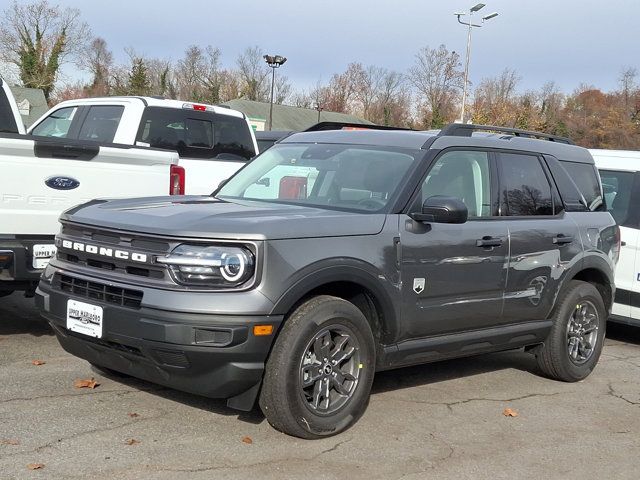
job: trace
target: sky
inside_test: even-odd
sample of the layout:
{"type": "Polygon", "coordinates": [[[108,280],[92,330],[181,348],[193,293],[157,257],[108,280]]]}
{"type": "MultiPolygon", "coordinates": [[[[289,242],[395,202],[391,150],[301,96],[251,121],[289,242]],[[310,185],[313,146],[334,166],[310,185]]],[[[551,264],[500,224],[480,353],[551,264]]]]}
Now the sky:
{"type": "MultiPolygon", "coordinates": [[[[79,8],[94,34],[106,40],[117,61],[126,61],[124,50],[128,46],[144,56],[179,59],[188,45],[213,45],[222,49],[224,66],[231,67],[239,53],[249,46],[258,45],[267,53],[285,55],[289,61],[280,69],[296,88],[311,88],[319,81],[326,83],[334,73],[343,71],[350,62],[357,61],[403,72],[410,67],[418,50],[424,46],[437,47],[440,43],[459,53],[463,62],[466,48],[466,28],[456,22],[453,12],[468,10],[476,0],[323,0],[209,0],[107,0],[49,0],[53,4],[79,8]]],[[[473,31],[470,64],[470,80],[475,85],[483,78],[497,75],[505,68],[515,69],[521,78],[519,90],[537,89],[548,81],[555,81],[562,91],[569,93],[583,83],[609,91],[617,88],[622,67],[640,68],[640,38],[637,21],[640,16],[640,0],[484,0],[486,6],[480,13],[485,15],[496,11],[500,15],[473,31]]],[[[66,66],[66,76],[76,77],[73,67],[66,66]]],[[[10,4],[10,0],[0,0],[1,11],[10,4]]]]}

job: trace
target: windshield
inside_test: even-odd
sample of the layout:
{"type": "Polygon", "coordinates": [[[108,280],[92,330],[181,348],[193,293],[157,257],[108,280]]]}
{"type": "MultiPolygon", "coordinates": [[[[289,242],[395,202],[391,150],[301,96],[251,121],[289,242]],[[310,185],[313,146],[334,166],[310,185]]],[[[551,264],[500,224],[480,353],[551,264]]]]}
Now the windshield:
{"type": "Polygon", "coordinates": [[[359,211],[379,211],[385,208],[398,189],[402,179],[412,165],[423,152],[403,149],[395,149],[376,146],[319,144],[278,144],[267,150],[229,180],[218,192],[218,198],[245,199],[296,204],[359,211]]]}

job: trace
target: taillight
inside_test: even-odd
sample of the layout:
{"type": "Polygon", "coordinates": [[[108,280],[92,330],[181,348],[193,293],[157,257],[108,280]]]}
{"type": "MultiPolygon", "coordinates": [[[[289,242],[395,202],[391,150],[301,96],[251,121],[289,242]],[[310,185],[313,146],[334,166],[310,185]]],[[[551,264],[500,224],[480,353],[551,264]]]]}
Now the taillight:
{"type": "Polygon", "coordinates": [[[176,165],[171,165],[170,170],[170,174],[169,195],[185,195],[185,170],[183,167],[176,165]]]}
{"type": "Polygon", "coordinates": [[[616,224],[615,231],[615,241],[616,245],[614,255],[614,260],[617,264],[621,251],[622,242],[621,239],[621,234],[620,227],[616,224]]]}
{"type": "Polygon", "coordinates": [[[205,105],[189,103],[183,103],[182,108],[185,109],[192,109],[198,111],[206,111],[213,110],[213,108],[211,108],[205,105]]]}

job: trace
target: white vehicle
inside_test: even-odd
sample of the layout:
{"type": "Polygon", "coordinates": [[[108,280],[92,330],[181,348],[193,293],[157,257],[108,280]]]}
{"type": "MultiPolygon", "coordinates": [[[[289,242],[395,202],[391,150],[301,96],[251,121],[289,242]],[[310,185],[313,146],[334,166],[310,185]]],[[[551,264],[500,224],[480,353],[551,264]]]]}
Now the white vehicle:
{"type": "Polygon", "coordinates": [[[186,169],[186,194],[210,194],[222,182],[258,153],[257,144],[252,130],[245,115],[240,112],[223,107],[149,97],[106,97],[66,101],[59,104],[48,112],[29,129],[31,135],[84,140],[108,144],[134,145],[178,151],[181,166],[186,169]]]}
{"type": "Polygon", "coordinates": [[[640,326],[640,152],[636,151],[604,150],[590,150],[601,177],[607,208],[620,227],[621,235],[621,246],[620,257],[616,271],[616,289],[615,302],[613,306],[611,320],[622,323],[640,326]]]}
{"type": "Polygon", "coordinates": [[[55,253],[54,236],[60,229],[58,218],[62,211],[95,198],[140,197],[184,193],[184,169],[178,165],[178,153],[149,148],[115,145],[105,146],[89,141],[33,137],[18,133],[24,131],[13,97],[0,81],[0,172],[0,298],[16,290],[25,290],[29,295],[33,292],[43,268],[55,253]]]}

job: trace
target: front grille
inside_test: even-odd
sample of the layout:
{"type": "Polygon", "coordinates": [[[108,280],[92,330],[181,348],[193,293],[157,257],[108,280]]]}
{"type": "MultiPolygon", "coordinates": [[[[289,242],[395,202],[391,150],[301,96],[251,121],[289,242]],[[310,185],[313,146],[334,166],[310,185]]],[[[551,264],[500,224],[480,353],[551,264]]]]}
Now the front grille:
{"type": "Polygon", "coordinates": [[[56,275],[56,279],[54,283],[61,291],[89,299],[131,308],[140,308],[143,295],[140,291],[111,286],[102,283],[85,280],[66,275],[56,275]]]}
{"type": "Polygon", "coordinates": [[[137,252],[146,255],[150,258],[165,255],[171,251],[174,245],[166,240],[158,239],[131,233],[105,231],[100,229],[64,223],[57,241],[58,245],[57,259],[68,263],[72,263],[90,271],[100,271],[99,275],[105,278],[114,279],[133,276],[145,278],[147,283],[162,285],[174,283],[166,266],[149,262],[136,262],[129,259],[100,255],[76,249],[63,248],[61,241],[66,240],[114,250],[119,249],[129,252],[137,252]]]}

